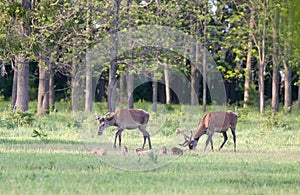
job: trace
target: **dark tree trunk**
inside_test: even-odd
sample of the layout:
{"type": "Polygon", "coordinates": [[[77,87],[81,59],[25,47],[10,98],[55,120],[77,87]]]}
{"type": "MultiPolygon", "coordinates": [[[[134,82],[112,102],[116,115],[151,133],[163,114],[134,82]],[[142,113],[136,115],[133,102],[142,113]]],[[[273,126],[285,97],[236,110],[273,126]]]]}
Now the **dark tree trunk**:
{"type": "Polygon", "coordinates": [[[17,96],[17,86],[18,78],[18,74],[17,70],[14,69],[13,79],[12,92],[11,108],[13,110],[15,109],[17,96]]]}
{"type": "MultiPolygon", "coordinates": [[[[280,111],[279,110],[279,83],[279,66],[277,57],[278,53],[277,46],[277,38],[278,20],[278,10],[275,10],[275,13],[273,21],[272,30],[272,35],[273,43],[272,48],[273,46],[273,52],[272,59],[273,65],[272,84],[272,109],[276,112],[280,111]]],[[[278,9],[277,7],[276,9],[278,9]]]]}
{"type": "Polygon", "coordinates": [[[55,109],[55,93],[54,78],[53,64],[50,64],[50,68],[49,69],[50,73],[49,77],[50,75],[49,82],[49,102],[51,110],[54,111],[55,109]]]}
{"type": "MultiPolygon", "coordinates": [[[[202,111],[205,112],[206,112],[207,102],[207,86],[206,88],[207,80],[207,76],[206,78],[207,70],[207,61],[206,56],[207,58],[205,51],[207,50],[203,49],[203,51],[202,70],[203,88],[203,104],[202,111]]],[[[203,38],[204,36],[203,44],[204,48],[206,48],[207,40],[207,8],[207,4],[206,2],[205,15],[203,26],[203,38]]]]}
{"type": "Polygon", "coordinates": [[[200,80],[200,72],[197,67],[197,65],[195,65],[191,64],[191,87],[192,85],[191,92],[191,105],[198,105],[199,103],[199,96],[200,80]]]}
{"type": "Polygon", "coordinates": [[[298,110],[300,110],[300,83],[298,86],[298,110]]]}
{"type": "Polygon", "coordinates": [[[258,85],[259,87],[259,108],[260,114],[263,114],[264,112],[264,86],[265,88],[264,81],[264,61],[260,61],[259,64],[259,73],[258,77],[259,81],[258,85]]]}

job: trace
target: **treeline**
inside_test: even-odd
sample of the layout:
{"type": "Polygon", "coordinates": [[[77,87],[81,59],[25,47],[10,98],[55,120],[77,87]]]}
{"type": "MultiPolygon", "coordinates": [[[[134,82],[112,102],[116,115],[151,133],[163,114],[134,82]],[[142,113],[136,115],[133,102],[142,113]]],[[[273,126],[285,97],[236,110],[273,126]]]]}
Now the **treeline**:
{"type": "MultiPolygon", "coordinates": [[[[178,98],[170,86],[173,81],[170,75],[172,69],[178,70],[191,83],[191,87],[183,89],[184,93],[191,94],[194,89],[196,96],[190,95],[189,100],[183,103],[196,104],[200,101],[205,112],[206,104],[211,103],[210,95],[206,85],[206,74],[201,74],[209,65],[205,55],[193,61],[184,55],[166,48],[150,47],[134,47],[135,42],[129,38],[133,47],[125,52],[120,52],[119,40],[113,36],[118,32],[124,32],[143,26],[167,26],[194,37],[197,45],[204,46],[212,57],[223,78],[228,103],[236,103],[243,107],[257,106],[262,114],[267,104],[275,111],[279,111],[281,102],[286,113],[291,112],[293,101],[298,99],[298,106],[300,110],[300,65],[299,61],[300,31],[300,4],[298,0],[251,0],[246,1],[224,0],[151,0],[145,1],[125,0],[40,0],[5,0],[0,2],[0,57],[1,75],[0,92],[3,97],[11,100],[11,108],[27,112],[29,100],[38,99],[37,114],[48,114],[57,100],[67,97],[71,99],[73,110],[80,109],[91,110],[94,92],[96,96],[95,101],[107,101],[109,111],[115,110],[116,90],[119,94],[119,102],[133,108],[134,100],[143,99],[154,102],[169,103],[179,103],[178,98]],[[86,65],[86,58],[88,51],[111,35],[110,46],[107,52],[115,56],[112,60],[103,62],[100,69],[91,73],[95,64],[91,65],[90,70],[86,65]],[[146,74],[149,81],[134,89],[134,78],[146,74]],[[201,64],[202,70],[198,68],[197,63],[201,64]],[[95,72],[99,75],[94,81],[95,72]]],[[[186,48],[198,54],[205,51],[200,48],[186,48]]]]}

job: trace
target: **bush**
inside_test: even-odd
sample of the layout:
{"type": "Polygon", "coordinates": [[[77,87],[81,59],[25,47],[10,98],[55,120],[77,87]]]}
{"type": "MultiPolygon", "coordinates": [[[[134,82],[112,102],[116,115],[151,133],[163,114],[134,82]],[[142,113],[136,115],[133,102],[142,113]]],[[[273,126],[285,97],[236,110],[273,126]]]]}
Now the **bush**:
{"type": "Polygon", "coordinates": [[[27,126],[31,126],[34,120],[33,115],[33,114],[29,112],[13,111],[4,111],[2,114],[2,118],[1,122],[2,126],[3,126],[9,129],[12,129],[16,127],[27,126]]]}

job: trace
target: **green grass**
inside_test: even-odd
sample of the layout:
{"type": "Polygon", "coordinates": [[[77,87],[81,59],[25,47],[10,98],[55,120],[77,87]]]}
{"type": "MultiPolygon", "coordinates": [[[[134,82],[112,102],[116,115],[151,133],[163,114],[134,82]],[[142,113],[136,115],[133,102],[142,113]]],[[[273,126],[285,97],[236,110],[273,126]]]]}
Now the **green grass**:
{"type": "MultiPolygon", "coordinates": [[[[228,134],[229,140],[221,151],[210,152],[209,147],[206,153],[202,152],[205,136],[200,139],[197,151],[190,151],[184,148],[184,156],[159,155],[157,151],[163,145],[169,147],[176,146],[183,141],[182,137],[175,134],[175,129],[179,127],[186,132],[195,128],[203,114],[191,108],[184,114],[179,110],[179,106],[173,106],[174,109],[167,108],[158,114],[151,113],[151,118],[148,129],[151,133],[154,151],[153,155],[137,156],[133,150],[141,146],[143,140],[140,132],[135,130],[129,131],[124,131],[122,143],[128,147],[130,152],[126,155],[122,155],[120,151],[111,149],[116,128],[108,128],[102,137],[97,136],[97,125],[92,116],[82,113],[73,119],[67,108],[47,116],[35,117],[33,124],[9,129],[0,125],[0,194],[193,194],[297,194],[300,190],[300,113],[296,111],[289,115],[279,113],[272,118],[268,110],[264,116],[260,116],[255,110],[241,109],[237,111],[239,118],[237,129],[237,153],[232,152],[233,148],[232,134],[228,134]],[[95,147],[105,147],[108,151],[107,155],[99,156],[89,153],[95,147]],[[40,132],[41,136],[33,137],[35,130],[40,132]]],[[[222,134],[215,134],[213,140],[216,149],[222,141],[222,134]]],[[[151,106],[142,105],[145,109],[151,106]]],[[[98,113],[103,114],[105,109],[98,113]]]]}

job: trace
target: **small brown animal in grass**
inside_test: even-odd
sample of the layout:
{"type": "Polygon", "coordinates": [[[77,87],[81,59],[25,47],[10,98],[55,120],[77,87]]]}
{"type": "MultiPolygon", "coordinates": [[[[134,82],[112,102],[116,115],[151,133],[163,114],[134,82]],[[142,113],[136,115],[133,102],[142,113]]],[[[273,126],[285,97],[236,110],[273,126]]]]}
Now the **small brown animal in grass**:
{"type": "Polygon", "coordinates": [[[183,155],[183,150],[179,149],[181,148],[176,147],[172,147],[170,151],[172,152],[170,152],[172,156],[173,155],[183,155]]]}
{"type": "Polygon", "coordinates": [[[137,147],[136,152],[138,156],[143,156],[151,153],[153,151],[151,150],[146,150],[143,148],[138,148],[137,147]]]}
{"type": "Polygon", "coordinates": [[[91,152],[93,154],[101,155],[101,156],[106,154],[107,153],[106,149],[102,148],[98,148],[96,149],[92,149],[91,152]]]}
{"type": "Polygon", "coordinates": [[[167,154],[167,148],[164,146],[162,146],[159,151],[159,154],[167,154]]]}
{"type": "Polygon", "coordinates": [[[126,155],[128,152],[128,148],[126,146],[122,146],[122,149],[121,150],[123,155],[126,155]]]}

